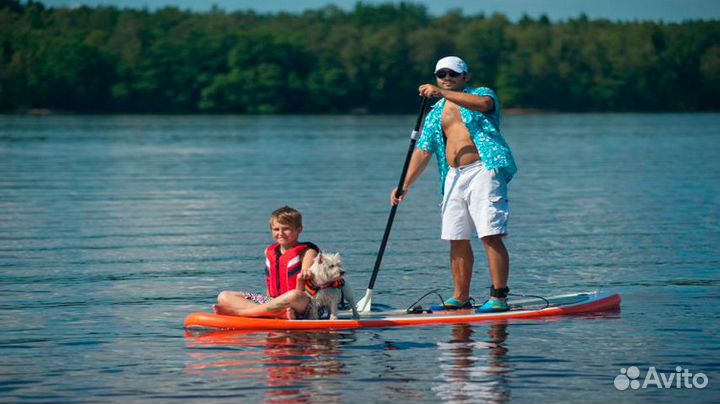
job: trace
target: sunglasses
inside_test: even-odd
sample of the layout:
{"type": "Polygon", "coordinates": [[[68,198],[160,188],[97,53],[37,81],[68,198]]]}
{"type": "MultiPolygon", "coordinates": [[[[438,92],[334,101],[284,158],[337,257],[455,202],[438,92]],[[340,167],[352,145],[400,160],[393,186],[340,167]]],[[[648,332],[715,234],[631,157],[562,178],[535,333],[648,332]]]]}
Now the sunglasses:
{"type": "Polygon", "coordinates": [[[441,70],[435,73],[435,74],[437,78],[442,79],[446,77],[448,74],[451,78],[455,78],[459,76],[464,73],[460,73],[450,70],[441,70]]]}

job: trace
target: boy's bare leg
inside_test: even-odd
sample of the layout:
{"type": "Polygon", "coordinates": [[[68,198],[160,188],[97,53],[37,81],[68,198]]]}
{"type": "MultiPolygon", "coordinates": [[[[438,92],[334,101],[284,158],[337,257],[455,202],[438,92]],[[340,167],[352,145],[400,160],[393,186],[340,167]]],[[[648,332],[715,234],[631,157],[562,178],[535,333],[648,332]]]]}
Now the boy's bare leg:
{"type": "Polygon", "coordinates": [[[233,310],[250,308],[259,304],[247,298],[245,293],[232,291],[223,291],[218,296],[217,300],[218,304],[213,307],[217,314],[223,314],[232,315],[233,310]]]}
{"type": "MultiPolygon", "coordinates": [[[[504,243],[501,235],[494,235],[481,238],[486,251],[488,259],[489,270],[493,286],[497,289],[505,288],[507,286],[509,275],[509,255],[504,243]]],[[[506,300],[503,298],[496,298],[499,300],[506,300]]]]}
{"type": "Polygon", "coordinates": [[[218,298],[218,305],[221,310],[221,314],[251,317],[278,317],[283,318],[294,317],[294,313],[288,311],[290,310],[303,313],[309,302],[309,297],[302,292],[297,290],[292,290],[266,303],[260,305],[246,299],[238,296],[243,294],[221,293],[218,298]]]}
{"type": "Polygon", "coordinates": [[[454,293],[453,297],[458,300],[464,301],[470,298],[470,287],[472,275],[474,260],[473,252],[470,240],[451,240],[451,251],[450,255],[451,263],[451,270],[454,286],[454,293]]]}

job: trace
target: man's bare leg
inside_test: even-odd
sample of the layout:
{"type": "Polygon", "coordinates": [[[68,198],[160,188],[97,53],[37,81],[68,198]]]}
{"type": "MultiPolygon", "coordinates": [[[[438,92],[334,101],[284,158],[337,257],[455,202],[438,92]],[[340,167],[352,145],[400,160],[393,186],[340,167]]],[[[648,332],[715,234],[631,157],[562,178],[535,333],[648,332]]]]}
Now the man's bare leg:
{"type": "MultiPolygon", "coordinates": [[[[507,287],[509,275],[509,255],[504,243],[501,235],[485,236],[481,239],[485,248],[487,254],[489,270],[492,282],[495,289],[499,289],[507,287]]],[[[498,300],[507,300],[504,298],[495,298],[498,300]]]]}
{"type": "Polygon", "coordinates": [[[472,275],[474,260],[473,252],[470,240],[451,240],[451,250],[450,254],[451,270],[454,286],[454,291],[453,298],[463,302],[470,298],[470,287],[472,275]]]}

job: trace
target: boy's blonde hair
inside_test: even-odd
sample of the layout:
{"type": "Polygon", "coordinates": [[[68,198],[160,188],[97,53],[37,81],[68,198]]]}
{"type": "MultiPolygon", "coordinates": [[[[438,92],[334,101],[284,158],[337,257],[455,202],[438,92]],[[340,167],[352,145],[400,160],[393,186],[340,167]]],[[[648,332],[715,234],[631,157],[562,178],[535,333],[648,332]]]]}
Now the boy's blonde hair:
{"type": "Polygon", "coordinates": [[[271,229],[274,221],[276,221],[281,224],[290,225],[298,229],[302,228],[302,216],[299,211],[288,206],[284,206],[272,212],[269,221],[269,225],[271,229]]]}

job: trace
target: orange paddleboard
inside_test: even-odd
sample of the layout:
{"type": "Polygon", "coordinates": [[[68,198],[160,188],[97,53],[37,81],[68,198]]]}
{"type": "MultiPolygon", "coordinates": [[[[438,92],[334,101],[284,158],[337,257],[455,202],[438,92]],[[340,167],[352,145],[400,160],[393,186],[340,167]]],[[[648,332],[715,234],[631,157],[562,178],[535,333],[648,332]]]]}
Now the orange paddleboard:
{"type": "Polygon", "coordinates": [[[511,310],[499,313],[475,313],[473,309],[416,314],[403,311],[362,313],[359,320],[352,319],[350,314],[342,314],[338,320],[293,320],[231,316],[208,313],[192,313],[185,320],[185,328],[237,329],[246,330],[305,330],[379,328],[389,327],[468,323],[510,319],[523,319],[617,310],[620,306],[621,297],[617,294],[590,292],[558,296],[547,298],[549,306],[534,299],[531,303],[511,302],[511,310]]]}

